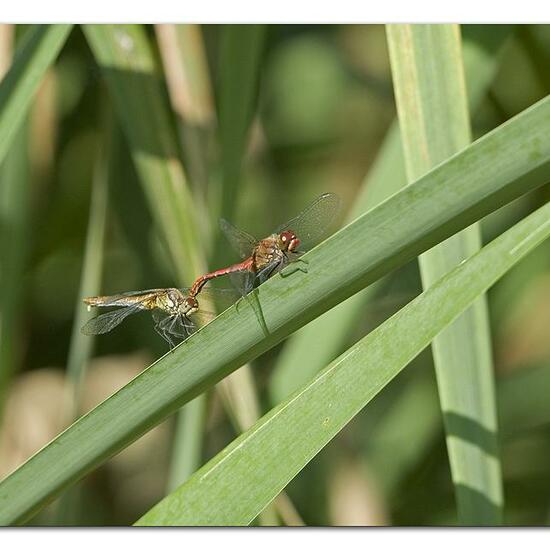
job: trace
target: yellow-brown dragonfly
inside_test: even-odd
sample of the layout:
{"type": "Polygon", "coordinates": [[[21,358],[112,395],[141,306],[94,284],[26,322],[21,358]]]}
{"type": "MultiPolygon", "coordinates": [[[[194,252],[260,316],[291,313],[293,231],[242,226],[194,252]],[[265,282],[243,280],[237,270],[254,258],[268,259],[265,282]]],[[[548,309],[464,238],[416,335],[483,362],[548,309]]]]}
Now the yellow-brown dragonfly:
{"type": "MultiPolygon", "coordinates": [[[[197,329],[196,320],[203,324],[211,320],[215,315],[210,312],[199,310],[199,304],[196,296],[189,295],[189,289],[167,288],[169,289],[153,289],[127,292],[109,296],[88,297],[83,300],[89,307],[114,307],[118,309],[100,315],[88,321],[80,330],[87,335],[94,335],[103,334],[111,331],[130,315],[143,311],[152,311],[155,329],[157,333],[165,339],[172,348],[177,340],[184,340],[197,329]]],[[[203,293],[216,299],[234,293],[221,289],[209,289],[203,293]]]]}

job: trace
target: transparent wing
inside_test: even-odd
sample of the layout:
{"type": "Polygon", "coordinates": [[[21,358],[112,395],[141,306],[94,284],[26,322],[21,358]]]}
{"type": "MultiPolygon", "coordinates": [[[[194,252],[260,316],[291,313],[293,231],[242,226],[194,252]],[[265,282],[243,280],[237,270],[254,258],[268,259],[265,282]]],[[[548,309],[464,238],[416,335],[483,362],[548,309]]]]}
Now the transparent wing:
{"type": "Polygon", "coordinates": [[[301,242],[299,249],[304,250],[311,248],[317,244],[328,234],[331,227],[334,222],[340,206],[340,200],[338,196],[332,193],[324,193],[315,200],[303,211],[297,216],[288,222],[277,228],[276,233],[279,234],[284,231],[289,230],[294,231],[301,242]]]}
{"type": "Polygon", "coordinates": [[[256,274],[251,271],[241,271],[237,272],[229,273],[229,277],[233,285],[241,297],[242,296],[246,296],[249,292],[253,290],[256,278],[256,274]]]}
{"type": "MultiPolygon", "coordinates": [[[[207,311],[209,305],[212,312],[217,309],[226,309],[232,305],[241,295],[240,291],[237,291],[233,288],[213,288],[209,287],[207,288],[203,288],[198,296],[199,305],[200,311],[207,311]],[[204,306],[208,306],[206,310],[204,306]]],[[[180,289],[186,294],[189,289],[180,289]]]]}
{"type": "Polygon", "coordinates": [[[81,328],[81,332],[86,335],[95,335],[107,333],[112,330],[122,322],[127,317],[142,310],[138,305],[134,305],[100,315],[91,319],[81,328]]]}
{"type": "Polygon", "coordinates": [[[87,300],[94,300],[96,303],[88,304],[97,307],[122,306],[127,306],[128,304],[123,303],[125,298],[133,298],[132,302],[135,303],[139,302],[140,297],[144,300],[148,298],[153,294],[165,291],[167,289],[150,289],[148,290],[131,291],[108,296],[102,296],[86,298],[84,303],[88,303],[87,300]],[[118,304],[115,302],[123,302],[118,304]]]}
{"type": "Polygon", "coordinates": [[[251,235],[235,227],[226,220],[222,218],[220,221],[220,228],[231,245],[242,259],[249,257],[252,253],[258,241],[251,235]]]}

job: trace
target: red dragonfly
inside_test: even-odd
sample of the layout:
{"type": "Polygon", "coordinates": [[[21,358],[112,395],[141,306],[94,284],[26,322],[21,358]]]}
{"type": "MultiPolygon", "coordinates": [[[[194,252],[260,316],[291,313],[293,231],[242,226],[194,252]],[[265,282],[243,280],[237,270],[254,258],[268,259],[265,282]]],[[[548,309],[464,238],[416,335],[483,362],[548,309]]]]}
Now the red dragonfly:
{"type": "Polygon", "coordinates": [[[321,241],[328,232],[332,223],[338,211],[340,202],[338,196],[332,193],[326,193],[321,195],[296,217],[276,229],[274,233],[264,239],[258,240],[251,235],[235,227],[223,218],[220,222],[220,227],[228,240],[244,261],[209,273],[197,278],[190,290],[190,296],[196,296],[208,281],[217,277],[225,275],[237,275],[236,285],[244,295],[292,262],[298,259],[305,251],[321,241]]]}
{"type": "MultiPolygon", "coordinates": [[[[175,345],[175,341],[185,339],[198,328],[193,320],[200,320],[203,325],[215,316],[212,312],[199,311],[199,304],[197,298],[190,294],[190,289],[167,288],[169,289],[155,289],[127,292],[110,296],[87,297],[83,301],[89,307],[116,307],[117,309],[91,319],[80,330],[87,335],[103,334],[112,330],[130,315],[143,311],[152,311],[155,329],[168,343],[172,349],[175,345]]],[[[209,289],[207,294],[218,298],[228,292],[222,289],[209,289]]]]}

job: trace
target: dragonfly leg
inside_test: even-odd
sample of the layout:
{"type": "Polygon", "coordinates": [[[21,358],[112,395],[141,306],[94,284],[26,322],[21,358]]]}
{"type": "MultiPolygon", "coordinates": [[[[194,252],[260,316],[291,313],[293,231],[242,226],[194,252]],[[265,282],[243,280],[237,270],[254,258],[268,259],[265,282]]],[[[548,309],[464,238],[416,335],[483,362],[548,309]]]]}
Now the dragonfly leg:
{"type": "Polygon", "coordinates": [[[307,274],[309,266],[309,262],[301,257],[305,252],[294,252],[289,260],[289,263],[285,266],[281,272],[281,276],[284,277],[291,275],[297,271],[307,274]]]}
{"type": "Polygon", "coordinates": [[[184,315],[176,315],[174,319],[170,324],[168,328],[169,333],[175,337],[183,341],[188,337],[194,332],[195,327],[191,321],[184,315]]]}
{"type": "Polygon", "coordinates": [[[173,322],[172,317],[167,317],[158,322],[156,322],[154,326],[156,331],[169,345],[171,350],[175,345],[172,339],[169,334],[169,332],[167,329],[169,324],[173,322]]]}

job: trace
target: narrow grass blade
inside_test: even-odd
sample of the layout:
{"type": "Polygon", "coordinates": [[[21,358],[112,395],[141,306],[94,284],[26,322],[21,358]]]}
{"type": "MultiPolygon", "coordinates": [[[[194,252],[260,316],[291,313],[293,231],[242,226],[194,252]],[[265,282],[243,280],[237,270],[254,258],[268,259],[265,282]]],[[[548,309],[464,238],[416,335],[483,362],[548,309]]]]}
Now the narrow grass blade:
{"type": "Polygon", "coordinates": [[[25,290],[25,269],[29,252],[30,184],[28,145],[28,124],[24,123],[17,131],[10,148],[0,168],[0,416],[12,376],[16,372],[21,361],[21,324],[25,290]]]}
{"type": "Polygon", "coordinates": [[[223,196],[221,202],[222,208],[221,217],[231,218],[236,202],[242,163],[250,126],[256,105],[257,85],[260,67],[260,57],[262,52],[266,30],[264,25],[224,25],[221,38],[219,67],[220,73],[219,96],[218,102],[219,108],[218,120],[221,151],[221,163],[223,174],[221,191],[223,196]]]}
{"type": "Polygon", "coordinates": [[[208,127],[215,121],[213,94],[209,73],[204,42],[200,25],[184,24],[180,25],[166,24],[155,25],[155,31],[163,58],[168,87],[172,104],[179,116],[186,124],[196,127],[208,127]]]}
{"type": "MultiPolygon", "coordinates": [[[[91,191],[90,208],[78,298],[76,302],[73,325],[66,370],[67,392],[64,409],[67,424],[75,420],[78,416],[81,409],[81,396],[82,386],[92,351],[94,339],[81,333],[81,328],[92,316],[83,306],[82,299],[87,296],[92,296],[100,293],[104,254],[104,239],[107,215],[109,159],[111,154],[110,139],[112,128],[106,123],[105,143],[98,155],[91,191]]],[[[78,525],[80,520],[79,515],[82,505],[80,501],[81,493],[78,486],[72,488],[63,495],[58,504],[56,525],[78,525]]]]}
{"type": "MultiPolygon", "coordinates": [[[[0,167],[0,179],[3,183],[0,187],[0,350],[0,416],[11,379],[18,366],[19,360],[18,346],[23,290],[22,280],[25,262],[28,251],[29,184],[27,140],[28,130],[25,123],[15,136],[12,146],[0,167]]],[[[12,52],[15,32],[13,25],[1,25],[0,30],[0,78],[4,76],[12,61],[12,52]]]]}
{"type": "MultiPolygon", "coordinates": [[[[486,301],[483,295],[461,316],[435,339],[432,346],[440,399],[447,436],[447,444],[452,475],[455,486],[459,522],[463,524],[499,524],[502,519],[502,478],[500,462],[489,444],[497,435],[497,424],[490,333],[486,301]],[[475,432],[478,439],[471,440],[475,432]]],[[[459,25],[390,25],[386,28],[408,180],[413,182],[439,163],[467,146],[471,139],[468,109],[462,63],[459,25]]],[[[482,247],[479,226],[475,224],[419,257],[423,288],[428,288],[449,271],[482,247]]]]}
{"type": "MultiPolygon", "coordinates": [[[[180,121],[181,137],[183,147],[184,163],[195,191],[194,200],[205,198],[208,185],[216,119],[214,108],[213,94],[204,44],[200,25],[183,25],[164,24],[154,26],[162,59],[172,106],[180,121]]],[[[209,220],[205,219],[204,228],[210,233],[209,220]]]]}
{"type": "MultiPolygon", "coordinates": [[[[373,297],[376,293],[378,284],[374,284],[360,294],[356,295],[308,325],[292,337],[284,347],[276,363],[270,385],[270,394],[273,403],[278,403],[302,385],[336,356],[343,347],[359,315],[368,309],[373,297]]],[[[464,62],[469,103],[473,110],[480,104],[493,78],[498,66],[500,50],[511,33],[511,25],[487,26],[472,25],[463,28],[464,62]]],[[[361,190],[348,218],[348,222],[372,208],[406,185],[405,169],[398,125],[395,121],[389,130],[375,162],[364,181],[361,190]]]]}
{"type": "Polygon", "coordinates": [[[17,130],[23,121],[36,91],[46,71],[56,59],[70,32],[72,25],[35,25],[26,32],[20,45],[16,50],[12,66],[0,84],[0,163],[6,154],[17,130]]]}
{"type": "Polygon", "coordinates": [[[104,241],[107,213],[108,189],[107,184],[109,168],[109,137],[111,128],[105,132],[105,145],[99,153],[92,185],[90,209],[78,299],[75,308],[74,319],[67,363],[67,378],[73,388],[72,403],[68,420],[72,421],[78,414],[81,386],[92,350],[94,339],[81,333],[81,328],[92,315],[82,306],[82,299],[87,296],[92,296],[100,294],[104,254],[104,241]]]}
{"type": "Polygon", "coordinates": [[[129,144],[136,168],[147,197],[152,207],[153,217],[166,243],[180,283],[189,285],[197,276],[205,271],[206,264],[200,249],[200,236],[198,230],[197,213],[178,155],[174,129],[154,54],[143,28],[137,25],[85,25],[83,29],[94,56],[103,72],[113,99],[116,114],[119,118],[129,144]]]}
{"type": "MultiPolygon", "coordinates": [[[[137,525],[247,525],[351,419],[447,326],[517,262],[550,235],[550,202],[456,268],[334,361],[309,383],[267,414],[250,430],[238,438],[202,468],[177,490],[154,507],[138,521],[137,525]]],[[[483,438],[486,451],[498,462],[496,434],[492,433],[490,438],[483,438]]],[[[470,443],[478,445],[478,434],[470,433],[470,443]]]]}
{"type": "Polygon", "coordinates": [[[393,496],[399,484],[403,479],[425,455],[426,449],[443,430],[435,377],[431,368],[429,373],[417,372],[415,377],[410,380],[390,409],[375,426],[373,431],[369,433],[366,461],[376,480],[377,486],[381,487],[388,498],[393,496]],[[405,439],[402,434],[407,434],[405,439]]]}
{"type": "Polygon", "coordinates": [[[182,408],[176,417],[176,423],[171,455],[166,492],[170,492],[190,477],[203,462],[202,457],[202,444],[208,402],[207,395],[200,395],[182,408]]]}
{"type": "MultiPolygon", "coordinates": [[[[249,300],[241,300],[79,420],[0,483],[0,524],[23,522],[63,489],[123,448],[184,404],[213,385],[243,364],[276,345],[294,331],[394,269],[505,204],[550,180],[550,143],[546,138],[550,122],[550,97],[547,97],[493,131],[359,218],[306,254],[308,274],[297,270],[286,276],[275,276],[255,290],[262,312],[267,334],[263,331],[249,300]],[[370,246],[362,246],[365,236],[371,236],[370,246]]],[[[545,224],[539,226],[540,233],[545,230],[545,224]]]]}

